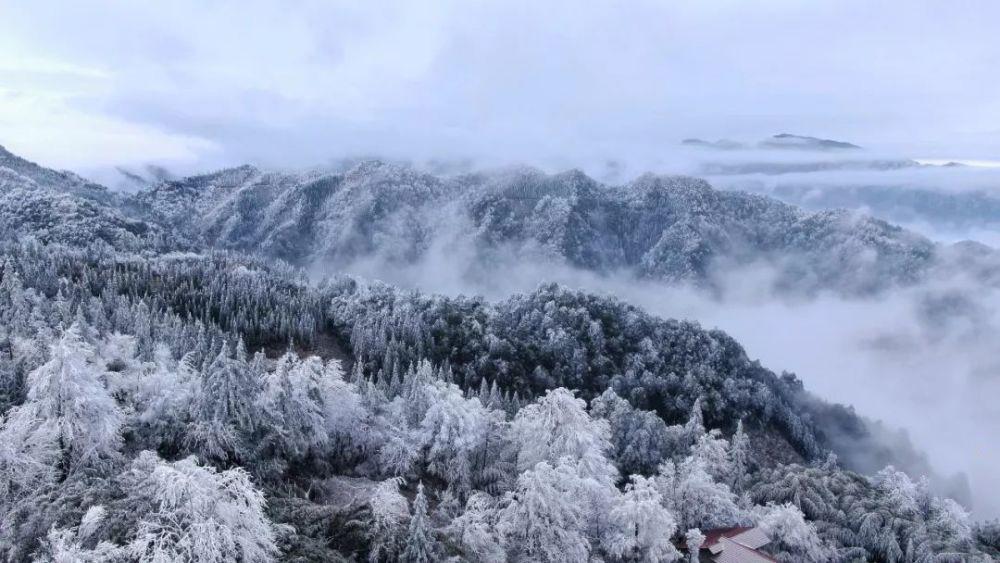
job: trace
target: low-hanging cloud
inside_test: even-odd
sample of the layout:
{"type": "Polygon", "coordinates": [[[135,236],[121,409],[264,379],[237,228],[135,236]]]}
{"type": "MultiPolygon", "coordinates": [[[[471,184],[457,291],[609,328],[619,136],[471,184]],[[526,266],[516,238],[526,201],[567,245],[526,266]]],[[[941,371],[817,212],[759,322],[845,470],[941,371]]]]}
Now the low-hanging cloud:
{"type": "Polygon", "coordinates": [[[411,3],[388,0],[360,3],[304,1],[290,6],[259,0],[205,3],[185,0],[157,6],[96,0],[68,4],[44,0],[28,4],[6,3],[0,10],[0,123],[9,147],[36,159],[77,168],[118,153],[127,163],[172,161],[180,165],[216,166],[255,162],[276,166],[312,165],[339,154],[379,154],[399,158],[482,157],[540,164],[549,159],[653,161],[685,137],[754,139],[784,131],[866,141],[887,149],[927,157],[995,158],[998,147],[997,44],[993,38],[1000,5],[984,0],[956,9],[932,1],[875,3],[856,0],[801,2],[632,2],[626,10],[616,2],[459,2],[411,3]],[[37,111],[25,112],[25,98],[37,111]],[[44,115],[49,127],[36,126],[44,115]]]}
{"type": "Polygon", "coordinates": [[[722,289],[710,294],[698,288],[638,280],[624,273],[600,275],[548,260],[534,259],[522,248],[493,252],[485,264],[474,245],[452,236],[438,236],[422,259],[406,265],[391,264],[374,257],[336,266],[315,264],[314,273],[346,272],[432,293],[478,295],[499,300],[513,293],[531,291],[541,282],[558,282],[566,286],[615,296],[662,317],[696,320],[706,327],[724,329],[746,348],[748,355],[774,371],[793,371],[803,380],[807,389],[823,399],[853,405],[859,414],[885,424],[872,430],[882,441],[910,440],[917,449],[927,453],[933,469],[943,476],[964,475],[970,483],[972,508],[978,517],[1000,516],[1000,479],[995,470],[1000,460],[994,437],[1000,426],[1000,409],[994,399],[1000,392],[1000,357],[994,344],[1000,336],[1000,290],[961,276],[940,276],[911,287],[868,298],[848,298],[832,294],[790,296],[774,293],[775,268],[762,264],[715,272],[722,289]]]}

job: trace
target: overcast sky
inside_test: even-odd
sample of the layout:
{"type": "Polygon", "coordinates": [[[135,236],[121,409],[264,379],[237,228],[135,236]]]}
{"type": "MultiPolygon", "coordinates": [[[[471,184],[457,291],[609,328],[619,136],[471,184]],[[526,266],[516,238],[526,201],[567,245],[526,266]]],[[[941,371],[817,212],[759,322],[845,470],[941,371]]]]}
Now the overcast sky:
{"type": "Polygon", "coordinates": [[[188,166],[208,166],[248,161],[269,165],[314,165],[335,157],[364,154],[417,158],[491,155],[512,160],[622,158],[671,152],[682,137],[754,139],[784,131],[844,139],[872,146],[902,148],[916,158],[998,158],[1000,154],[1000,1],[784,1],[538,2],[534,0],[411,2],[206,1],[136,2],[0,0],[0,145],[49,165],[76,168],[155,162],[188,166]]]}

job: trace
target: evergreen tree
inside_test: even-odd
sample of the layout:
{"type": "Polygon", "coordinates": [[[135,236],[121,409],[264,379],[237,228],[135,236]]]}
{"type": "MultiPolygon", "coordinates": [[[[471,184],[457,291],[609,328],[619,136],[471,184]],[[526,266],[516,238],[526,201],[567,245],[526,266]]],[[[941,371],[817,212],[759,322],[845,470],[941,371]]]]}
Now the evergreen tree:
{"type": "Polygon", "coordinates": [[[434,560],[433,535],[428,519],[427,508],[427,501],[425,496],[423,482],[418,484],[417,494],[415,498],[406,541],[400,560],[407,563],[429,563],[434,560]]]}
{"type": "Polygon", "coordinates": [[[212,362],[207,365],[203,374],[197,422],[190,435],[193,445],[205,455],[213,459],[233,461],[246,457],[250,449],[249,441],[261,419],[258,398],[261,382],[253,379],[253,373],[249,368],[243,343],[240,339],[234,351],[230,352],[228,345],[224,343],[212,362]]]}
{"type": "Polygon", "coordinates": [[[663,507],[661,496],[652,480],[633,474],[625,487],[624,493],[612,510],[610,520],[616,524],[616,530],[606,542],[610,553],[627,561],[664,562],[676,560],[681,556],[670,541],[676,530],[675,518],[663,507]]]}
{"type": "Polygon", "coordinates": [[[617,477],[617,471],[604,455],[610,448],[610,430],[607,421],[591,418],[585,408],[587,403],[575,397],[571,391],[561,388],[549,392],[536,402],[521,409],[511,424],[511,436],[519,447],[518,468],[525,471],[541,461],[556,463],[564,456],[581,465],[581,473],[602,482],[613,482],[617,477]]]}
{"type": "Polygon", "coordinates": [[[587,522],[586,506],[576,501],[576,497],[582,485],[575,467],[562,462],[554,467],[545,461],[540,461],[532,468],[520,474],[514,492],[507,494],[505,507],[500,512],[498,524],[507,544],[517,557],[546,562],[568,562],[586,561],[591,550],[587,535],[587,522]]]}
{"type": "Polygon", "coordinates": [[[419,443],[425,451],[428,472],[442,479],[464,497],[472,485],[473,455],[487,439],[492,425],[497,423],[496,418],[484,408],[478,399],[465,399],[457,386],[438,381],[425,385],[425,395],[428,399],[429,407],[419,427],[419,443]]]}
{"type": "Polygon", "coordinates": [[[694,444],[706,431],[703,418],[702,402],[702,398],[699,396],[692,405],[688,419],[685,425],[685,430],[689,444],[694,444]]]}
{"type": "Polygon", "coordinates": [[[248,475],[241,467],[219,472],[212,468],[200,466],[193,457],[170,463],[164,462],[150,452],[144,452],[133,463],[125,479],[128,491],[136,500],[141,499],[137,513],[127,516],[136,519],[134,536],[125,549],[130,557],[137,560],[168,561],[187,559],[194,561],[220,561],[231,557],[242,561],[263,563],[274,561],[278,553],[276,531],[266,515],[264,495],[254,487],[248,475]]]}
{"type": "Polygon", "coordinates": [[[31,463],[43,463],[43,459],[54,459],[60,480],[78,468],[103,466],[117,457],[121,444],[122,413],[104,385],[94,358],[94,349],[81,337],[81,326],[73,324],[50,346],[50,360],[29,374],[27,402],[11,410],[0,427],[0,443],[8,443],[7,463],[20,464],[14,451],[25,451],[30,456],[39,456],[31,463]]]}
{"type": "Polygon", "coordinates": [[[746,485],[750,468],[750,445],[749,438],[744,429],[742,418],[738,423],[737,428],[729,444],[729,449],[730,475],[727,483],[736,494],[742,494],[745,490],[746,485]]]}
{"type": "Polygon", "coordinates": [[[820,563],[833,559],[833,553],[824,545],[813,525],[805,520],[802,511],[790,504],[776,505],[770,504],[764,507],[758,507],[754,514],[757,526],[770,537],[773,543],[773,548],[787,554],[790,561],[801,561],[805,563],[820,563]]]}
{"type": "Polygon", "coordinates": [[[591,415],[608,420],[611,432],[612,456],[622,474],[636,474],[649,475],[654,474],[659,464],[668,456],[672,449],[679,448],[681,444],[676,443],[663,420],[653,412],[643,411],[636,409],[610,389],[591,402],[591,415]]]}
{"type": "Polygon", "coordinates": [[[366,534],[369,542],[369,562],[374,563],[397,560],[405,546],[407,521],[409,517],[409,508],[405,499],[399,492],[399,479],[394,478],[379,483],[368,504],[371,511],[371,519],[367,527],[366,534]]]}

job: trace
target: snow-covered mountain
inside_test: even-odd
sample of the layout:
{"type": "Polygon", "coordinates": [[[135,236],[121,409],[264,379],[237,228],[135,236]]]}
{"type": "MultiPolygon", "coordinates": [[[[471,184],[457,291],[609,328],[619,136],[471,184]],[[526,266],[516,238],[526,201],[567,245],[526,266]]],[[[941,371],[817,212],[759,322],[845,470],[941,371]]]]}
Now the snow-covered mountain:
{"type": "MultiPolygon", "coordinates": [[[[347,277],[327,277],[318,284],[291,266],[379,259],[393,265],[420,261],[433,245],[471,243],[483,264],[499,252],[559,262],[596,273],[626,272],[638,278],[713,285],[717,268],[766,263],[790,289],[865,293],[913,282],[940,265],[949,250],[879,220],[835,212],[809,213],[765,197],[717,190],[695,178],[646,175],[622,186],[607,186],[575,171],[550,176],[530,168],[442,177],[380,162],[362,162],[342,172],[279,173],[244,167],[163,183],[127,197],[3,153],[0,221],[0,553],[4,560],[357,560],[531,560],[574,561],[594,557],[625,563],[643,548],[657,561],[681,557],[671,540],[690,529],[759,524],[775,539],[772,553],[784,561],[881,560],[984,559],[999,548],[997,526],[972,527],[962,507],[931,490],[962,497],[964,482],[916,482],[892,466],[866,477],[889,462],[916,475],[934,473],[923,456],[846,407],[815,398],[795,375],[767,370],[727,334],[688,322],[658,318],[619,300],[550,284],[501,300],[429,295],[347,277]],[[637,540],[633,530],[641,524],[653,532],[637,540]],[[640,547],[622,549],[621,537],[640,547]]],[[[962,245],[958,264],[983,278],[992,249],[962,245]]]]}
{"type": "MultiPolygon", "coordinates": [[[[400,265],[412,264],[426,257],[431,248],[462,246],[470,267],[488,267],[498,253],[576,268],[601,275],[624,274],[636,278],[717,288],[727,273],[744,268],[765,268],[772,274],[774,289],[803,293],[830,290],[847,295],[864,295],[919,281],[934,273],[954,272],[956,254],[968,266],[968,254],[867,215],[832,208],[810,212],[765,196],[734,190],[717,190],[704,180],[683,176],[643,175],[623,185],[605,185],[576,170],[551,175],[529,167],[439,176],[398,164],[364,160],[343,171],[277,172],[246,166],[156,184],[131,195],[113,192],[68,173],[52,171],[3,152],[0,170],[0,228],[5,234],[73,244],[99,239],[121,250],[219,248],[253,253],[331,272],[362,259],[400,265]]],[[[974,257],[976,275],[987,275],[991,283],[999,260],[988,249],[974,257]]]]}
{"type": "Polygon", "coordinates": [[[874,218],[840,211],[808,212],[763,196],[716,190],[703,180],[687,177],[644,175],[622,186],[604,185],[575,170],[551,176],[530,168],[441,177],[371,160],[342,173],[287,174],[242,167],[158,185],[131,198],[127,206],[146,221],[177,229],[209,246],[257,252],[299,265],[325,264],[334,266],[373,256],[396,262],[418,261],[434,242],[474,241],[479,256],[504,248],[599,273],[626,271],[639,278],[712,285],[715,269],[765,264],[778,269],[777,284],[801,290],[832,289],[853,295],[913,282],[935,264],[940,249],[924,238],[874,218]]]}
{"type": "Polygon", "coordinates": [[[7,189],[14,187],[50,188],[60,192],[65,192],[101,201],[109,201],[113,199],[113,195],[104,187],[89,181],[69,171],[58,171],[43,167],[37,164],[17,156],[0,146],[0,187],[7,189]]]}
{"type": "Polygon", "coordinates": [[[0,235],[6,239],[32,237],[42,242],[56,242],[81,245],[100,240],[116,248],[126,250],[163,249],[172,246],[185,246],[181,241],[172,239],[164,233],[172,229],[133,217],[122,209],[123,201],[119,195],[69,172],[61,172],[48,169],[18,157],[0,147],[0,235]]]}

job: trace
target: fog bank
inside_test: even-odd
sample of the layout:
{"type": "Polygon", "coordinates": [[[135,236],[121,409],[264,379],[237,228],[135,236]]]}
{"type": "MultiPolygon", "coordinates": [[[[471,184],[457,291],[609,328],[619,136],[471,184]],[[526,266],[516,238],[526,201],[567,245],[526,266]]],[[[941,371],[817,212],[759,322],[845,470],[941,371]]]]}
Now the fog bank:
{"type": "Polygon", "coordinates": [[[916,447],[929,455],[932,466],[943,475],[966,474],[971,485],[974,514],[978,517],[1000,516],[1000,449],[996,444],[1000,413],[995,397],[1000,396],[1000,356],[994,344],[1000,339],[1000,291],[957,279],[930,282],[877,297],[851,299],[830,295],[791,298],[772,294],[772,272],[766,267],[717,272],[724,289],[714,296],[696,288],[669,286],[656,282],[638,281],[626,275],[602,276],[549,262],[536,261],[521,254],[495,255],[495,261],[487,265],[475,260],[473,250],[455,242],[436,242],[423,261],[404,267],[372,259],[336,267],[336,272],[346,272],[428,292],[451,295],[478,294],[498,300],[512,293],[531,291],[541,282],[554,282],[623,299],[661,317],[698,320],[705,328],[721,328],[742,344],[749,355],[773,371],[794,371],[809,391],[823,399],[854,406],[859,414],[905,431],[916,447]]]}

